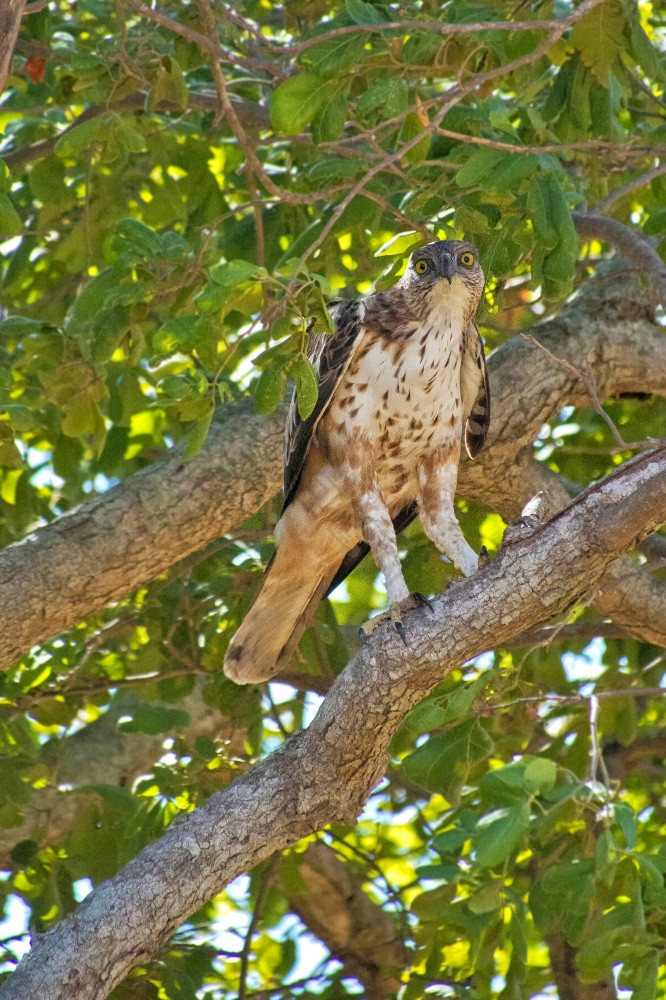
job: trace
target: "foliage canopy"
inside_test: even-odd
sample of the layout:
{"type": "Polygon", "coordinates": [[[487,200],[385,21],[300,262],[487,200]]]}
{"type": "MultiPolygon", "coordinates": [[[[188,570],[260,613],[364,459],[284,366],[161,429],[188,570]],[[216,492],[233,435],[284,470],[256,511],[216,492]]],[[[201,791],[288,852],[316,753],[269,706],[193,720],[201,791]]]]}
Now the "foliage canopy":
{"type": "MultiPolygon", "coordinates": [[[[386,3],[316,0],[163,3],[155,10],[135,0],[36,3],[25,14],[1,114],[0,219],[3,318],[0,327],[0,545],[8,545],[137,472],[179,442],[186,460],[200,451],[217,407],[252,393],[258,413],[271,414],[294,384],[302,416],[316,404],[316,380],[305,355],[309,323],[330,329],[326,300],[391,284],[411,247],[430,235],[469,238],[478,245],[488,284],[479,319],[489,350],[558,312],[569,295],[590,279],[611,248],[597,241],[580,244],[571,211],[608,212],[666,249],[665,5],[659,0],[560,0],[530,4],[500,0],[386,3]]],[[[664,994],[664,751],[661,653],[580,605],[551,643],[496,650],[461,668],[408,716],[394,739],[390,769],[355,828],[335,827],[323,836],[376,905],[393,914],[408,951],[402,996],[529,997],[560,989],[555,955],[574,955],[580,982],[617,982],[637,1000],[664,994]],[[605,752],[590,758],[592,692],[601,693],[598,722],[605,752]]],[[[375,567],[368,559],[318,615],[301,646],[299,686],[240,691],[219,672],[228,639],[247,609],[271,550],[277,502],[168,574],[32,651],[0,678],[0,825],[5,831],[3,898],[24,901],[33,930],[45,930],[73,910],[85,887],[111,876],[179,813],[193,808],[306,722],[320,694],[355,649],[355,627],[384,600],[375,567]],[[66,828],[33,817],[44,789],[57,787],[67,747],[108,714],[128,761],[148,735],[160,746],[131,789],[106,781],[103,763],[66,828]],[[193,699],[227,719],[227,740],[195,729],[193,699]]],[[[342,997],[360,992],[344,964],[316,945],[294,913],[293,896],[304,889],[302,843],[196,913],[164,950],[112,994],[120,998],[231,997],[241,995],[342,997]]],[[[628,457],[597,410],[569,407],[551,415],[534,445],[535,457],[568,481],[584,486],[628,457]]],[[[422,592],[440,592],[452,574],[415,523],[402,537],[406,582],[422,592]]],[[[662,435],[666,414],[662,398],[608,400],[606,412],[627,442],[662,435]]],[[[505,525],[498,513],[461,499],[462,523],[472,545],[496,551],[505,525]]],[[[20,935],[7,942],[6,974],[26,944],[20,935]]]]}

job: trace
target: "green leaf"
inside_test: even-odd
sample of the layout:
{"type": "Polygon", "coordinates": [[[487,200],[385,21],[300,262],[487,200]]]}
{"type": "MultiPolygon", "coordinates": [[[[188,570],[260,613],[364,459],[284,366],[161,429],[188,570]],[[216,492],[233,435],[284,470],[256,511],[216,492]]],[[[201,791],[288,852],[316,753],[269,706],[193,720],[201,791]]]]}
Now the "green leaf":
{"type": "Polygon", "coordinates": [[[273,91],[270,102],[270,116],[273,127],[279,133],[285,135],[295,134],[304,130],[314,119],[330,95],[330,82],[312,73],[303,73],[285,80],[273,91]]]}
{"type": "Polygon", "coordinates": [[[235,288],[243,283],[267,277],[267,272],[256,264],[240,259],[222,262],[210,268],[209,273],[210,279],[217,285],[227,289],[235,288]]]}
{"type": "Polygon", "coordinates": [[[522,804],[495,811],[482,819],[477,826],[477,833],[473,840],[477,863],[484,867],[494,867],[507,859],[519,845],[528,829],[530,818],[530,810],[526,802],[522,804]]]}
{"type": "Polygon", "coordinates": [[[458,187],[470,187],[484,181],[488,172],[506,158],[507,154],[494,149],[481,147],[476,149],[455,175],[455,180],[458,187]]]}
{"type": "Polygon", "coordinates": [[[625,990],[632,989],[631,1000],[656,1000],[659,995],[658,988],[660,958],[658,950],[650,949],[647,954],[630,955],[625,957],[618,978],[618,987],[625,990]]]}
{"type": "Polygon", "coordinates": [[[554,249],[558,242],[558,231],[551,217],[550,196],[548,178],[539,175],[532,178],[527,197],[527,209],[532,221],[535,232],[542,247],[548,250],[554,249]]]}
{"type": "Polygon", "coordinates": [[[11,188],[11,175],[8,167],[4,160],[0,159],[0,193],[8,193],[11,188]]]}
{"type": "MultiPolygon", "coordinates": [[[[423,131],[425,124],[417,114],[413,113],[406,116],[400,133],[400,142],[406,143],[413,139],[423,131]]],[[[427,155],[429,151],[431,142],[431,134],[426,134],[422,139],[404,153],[402,158],[409,163],[416,164],[420,163],[427,155]]]]}
{"type": "Polygon", "coordinates": [[[342,36],[326,40],[314,45],[303,54],[303,60],[312,65],[319,77],[334,77],[348,70],[357,69],[362,57],[366,42],[363,32],[356,35],[342,36]]]}
{"type": "Polygon", "coordinates": [[[538,167],[538,157],[534,154],[507,153],[499,164],[491,169],[486,182],[487,186],[501,191],[514,189],[538,167]]]}
{"type": "Polygon", "coordinates": [[[357,101],[356,108],[356,119],[364,119],[373,112],[380,111],[383,119],[393,118],[405,111],[409,105],[409,97],[403,80],[400,76],[382,77],[382,78],[373,82],[357,101]]]}
{"type": "Polygon", "coordinates": [[[529,903],[536,925],[541,932],[546,934],[556,930],[563,930],[572,945],[578,944],[585,927],[587,916],[594,893],[594,861],[585,860],[578,862],[565,862],[547,870],[534,884],[530,892],[529,903]]]}
{"type": "Polygon", "coordinates": [[[299,355],[292,361],[289,372],[294,378],[296,384],[297,402],[298,410],[301,420],[305,420],[312,412],[316,405],[318,397],[318,386],[316,374],[309,360],[303,355],[299,355]]]}
{"type": "Polygon", "coordinates": [[[403,256],[416,246],[424,241],[421,234],[413,230],[409,230],[395,235],[381,245],[379,249],[375,252],[375,256],[403,256]]]}
{"type": "Polygon", "coordinates": [[[431,737],[404,760],[402,764],[407,778],[429,791],[443,793],[449,802],[456,803],[459,789],[472,767],[489,755],[494,745],[492,740],[477,720],[469,720],[441,735],[431,737]]]}
{"type": "Polygon", "coordinates": [[[92,322],[104,307],[107,295],[119,286],[120,274],[116,268],[107,268],[88,281],[75,299],[70,316],[66,322],[66,328],[76,336],[86,335],[86,340],[92,336],[92,322]]]}
{"type": "Polygon", "coordinates": [[[666,77],[666,71],[660,58],[658,48],[652,42],[641,25],[638,8],[631,7],[629,11],[630,37],[631,45],[630,52],[647,75],[654,80],[663,81],[666,77]]]}
{"type": "Polygon", "coordinates": [[[633,808],[628,803],[618,802],[613,804],[613,814],[614,818],[621,830],[628,850],[635,850],[637,839],[637,827],[636,816],[633,808]]]}
{"type": "Polygon", "coordinates": [[[347,97],[349,89],[349,81],[344,81],[336,86],[331,85],[318,113],[313,122],[312,131],[316,143],[334,141],[342,137],[347,115],[347,97]]]}
{"type": "Polygon", "coordinates": [[[578,252],[578,239],[566,198],[556,175],[552,173],[548,177],[550,208],[550,217],[557,231],[560,244],[567,250],[574,260],[578,252]]]}
{"type": "Polygon", "coordinates": [[[203,416],[196,420],[193,426],[189,431],[186,438],[183,454],[185,461],[189,460],[199,452],[204,444],[208,434],[214,413],[214,404],[212,399],[206,401],[208,404],[208,410],[203,416]]]}
{"type": "Polygon", "coordinates": [[[118,723],[118,728],[121,732],[134,733],[142,733],[155,735],[168,732],[175,728],[186,728],[190,722],[190,716],[186,711],[158,705],[145,704],[131,711],[131,717],[127,719],[121,719],[118,723]]]}
{"type": "Polygon", "coordinates": [[[530,759],[524,772],[524,779],[528,787],[537,792],[541,792],[548,791],[554,787],[557,776],[557,767],[553,760],[543,757],[530,759]]]}
{"type": "Polygon", "coordinates": [[[477,914],[483,914],[495,911],[504,905],[505,901],[502,886],[496,882],[481,889],[469,898],[467,904],[472,913],[477,914]]]}
{"type": "Polygon", "coordinates": [[[146,152],[148,148],[143,134],[124,119],[120,119],[115,126],[115,134],[121,146],[129,152],[146,152]]]}
{"type": "Polygon", "coordinates": [[[576,22],[569,37],[569,44],[579,50],[581,59],[603,85],[607,83],[609,74],[618,61],[618,57],[624,46],[623,32],[625,21],[621,0],[607,0],[602,4],[598,5],[576,22]]]}
{"type": "Polygon", "coordinates": [[[381,23],[385,20],[382,14],[370,3],[364,2],[364,0],[345,0],[345,7],[349,15],[356,24],[362,25],[377,24],[381,23]]]}
{"type": "Polygon", "coordinates": [[[69,129],[55,143],[54,150],[57,155],[66,158],[76,157],[81,153],[89,149],[96,139],[107,132],[110,124],[116,121],[116,116],[108,114],[101,114],[69,129]]]}
{"type": "Polygon", "coordinates": [[[254,394],[255,408],[259,414],[268,415],[277,407],[284,395],[287,384],[287,375],[284,368],[284,362],[278,359],[261,373],[255,385],[254,394]]]}
{"type": "Polygon", "coordinates": [[[150,260],[154,255],[163,253],[164,246],[161,236],[143,222],[133,218],[127,218],[117,221],[115,228],[115,236],[112,242],[113,248],[118,250],[122,253],[128,251],[140,260],[150,260]]]}
{"type": "Polygon", "coordinates": [[[2,193],[0,196],[0,238],[5,238],[19,236],[22,232],[22,224],[21,219],[15,207],[8,194],[2,193]]]}
{"type": "Polygon", "coordinates": [[[483,672],[471,682],[466,682],[447,695],[446,706],[442,713],[440,725],[448,724],[452,722],[457,722],[469,713],[478,694],[491,680],[494,675],[492,671],[483,672]]]}

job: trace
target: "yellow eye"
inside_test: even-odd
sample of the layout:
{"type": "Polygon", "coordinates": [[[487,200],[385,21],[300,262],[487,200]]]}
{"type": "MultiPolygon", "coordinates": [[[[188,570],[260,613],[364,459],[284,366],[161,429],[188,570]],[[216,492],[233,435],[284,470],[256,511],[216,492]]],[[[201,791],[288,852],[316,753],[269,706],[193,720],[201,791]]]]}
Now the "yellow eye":
{"type": "Polygon", "coordinates": [[[474,255],[469,252],[464,252],[460,258],[460,262],[464,265],[470,267],[474,264],[475,260],[474,255]]]}
{"type": "Polygon", "coordinates": [[[420,259],[414,265],[415,269],[418,274],[424,274],[430,268],[426,260],[420,259]]]}

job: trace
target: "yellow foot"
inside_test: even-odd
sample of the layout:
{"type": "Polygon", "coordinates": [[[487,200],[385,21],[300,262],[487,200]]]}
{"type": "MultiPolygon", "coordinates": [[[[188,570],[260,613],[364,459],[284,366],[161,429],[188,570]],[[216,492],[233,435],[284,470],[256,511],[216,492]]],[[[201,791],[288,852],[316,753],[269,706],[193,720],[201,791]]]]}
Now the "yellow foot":
{"type": "Polygon", "coordinates": [[[407,645],[402,619],[403,614],[407,611],[426,606],[433,610],[431,602],[422,594],[418,592],[412,592],[407,598],[394,604],[385,612],[375,616],[358,629],[361,640],[367,640],[374,631],[379,627],[386,624],[392,625],[398,633],[403,641],[407,645]]]}

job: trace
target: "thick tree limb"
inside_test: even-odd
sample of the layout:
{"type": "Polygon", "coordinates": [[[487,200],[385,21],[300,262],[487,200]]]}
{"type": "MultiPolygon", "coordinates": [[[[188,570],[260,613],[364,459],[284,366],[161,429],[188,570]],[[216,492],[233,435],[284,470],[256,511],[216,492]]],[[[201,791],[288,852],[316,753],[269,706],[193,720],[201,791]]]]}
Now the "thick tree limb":
{"type": "Polygon", "coordinates": [[[0,627],[5,631],[1,656],[6,667],[36,643],[60,631],[89,612],[102,607],[162,573],[176,561],[200,549],[257,510],[278,490],[281,473],[282,420],[267,421],[253,413],[249,400],[226,411],[227,420],[214,430],[198,458],[185,466],[178,453],[141,471],[122,485],[39,530],[0,553],[0,627]]]}
{"type": "MultiPolygon", "coordinates": [[[[0,552],[0,667],[8,667],[29,649],[168,570],[174,563],[233,529],[277,492],[281,484],[284,410],[267,419],[254,414],[249,400],[223,410],[200,454],[184,466],[177,451],[100,496],[0,552]]],[[[543,423],[567,403],[590,404],[589,382],[572,374],[572,367],[593,373],[600,399],[631,390],[666,395],[666,340],[660,327],[652,322],[644,292],[636,282],[614,274],[612,279],[588,283],[584,292],[554,320],[534,328],[534,336],[554,357],[567,359],[569,368],[559,364],[538,347],[516,336],[489,357],[493,412],[488,445],[475,462],[461,462],[458,491],[500,512],[507,521],[517,516],[528,498],[546,488],[555,510],[570,499],[565,486],[541,463],[534,462],[532,445],[543,423]]]]}
{"type": "Polygon", "coordinates": [[[169,830],[159,842],[146,848],[115,877],[98,888],[73,915],[42,937],[0,991],[1,1000],[38,996],[46,1000],[102,1000],[136,964],[149,959],[182,921],[242,872],[331,822],[352,822],[373,786],[384,772],[389,742],[404,714],[455,667],[489,647],[508,643],[516,633],[553,617],[594,589],[613,560],[630,549],[666,521],[666,447],[627,462],[614,474],[583,492],[572,504],[526,538],[514,541],[486,568],[435,600],[433,614],[413,613],[405,624],[411,640],[408,647],[389,631],[373,639],[340,675],[310,727],[169,830]]]}

